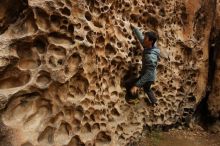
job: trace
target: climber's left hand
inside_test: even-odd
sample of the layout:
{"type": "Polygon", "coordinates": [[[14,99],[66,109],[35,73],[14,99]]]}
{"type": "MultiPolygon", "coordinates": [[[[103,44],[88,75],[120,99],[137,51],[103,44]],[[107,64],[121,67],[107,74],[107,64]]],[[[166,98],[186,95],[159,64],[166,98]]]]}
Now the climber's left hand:
{"type": "Polygon", "coordinates": [[[133,86],[131,89],[131,91],[132,95],[137,94],[137,93],[139,89],[137,86],[133,86]]]}

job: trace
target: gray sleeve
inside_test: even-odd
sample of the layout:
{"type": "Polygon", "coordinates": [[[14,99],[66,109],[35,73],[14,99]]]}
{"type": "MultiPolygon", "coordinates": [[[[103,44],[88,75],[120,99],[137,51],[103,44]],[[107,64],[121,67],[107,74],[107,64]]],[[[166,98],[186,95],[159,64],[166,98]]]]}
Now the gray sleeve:
{"type": "Polygon", "coordinates": [[[150,76],[149,72],[145,72],[145,74],[141,76],[137,82],[136,81],[135,86],[139,87],[143,87],[143,86],[147,81],[147,80],[150,76]]]}
{"type": "Polygon", "coordinates": [[[143,87],[146,82],[146,78],[148,78],[148,76],[149,75],[145,74],[135,83],[135,87],[136,86],[140,88],[143,87]]]}
{"type": "Polygon", "coordinates": [[[133,27],[133,31],[137,38],[140,42],[143,47],[144,36],[140,31],[138,28],[133,27]]]}

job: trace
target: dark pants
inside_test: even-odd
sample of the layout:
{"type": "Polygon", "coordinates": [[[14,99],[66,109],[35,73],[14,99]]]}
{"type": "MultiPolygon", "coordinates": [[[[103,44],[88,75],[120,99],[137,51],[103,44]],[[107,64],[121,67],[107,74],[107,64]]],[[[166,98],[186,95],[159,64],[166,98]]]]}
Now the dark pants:
{"type": "MultiPolygon", "coordinates": [[[[132,77],[130,78],[126,80],[125,80],[123,84],[126,89],[127,93],[126,91],[126,97],[125,97],[127,100],[132,99],[134,99],[138,97],[138,95],[132,95],[131,90],[131,89],[135,84],[138,80],[140,78],[134,77],[132,77]]],[[[148,96],[151,102],[152,103],[156,103],[156,99],[154,94],[152,90],[151,91],[151,86],[153,82],[154,81],[149,81],[145,83],[143,87],[144,91],[148,96]]]]}

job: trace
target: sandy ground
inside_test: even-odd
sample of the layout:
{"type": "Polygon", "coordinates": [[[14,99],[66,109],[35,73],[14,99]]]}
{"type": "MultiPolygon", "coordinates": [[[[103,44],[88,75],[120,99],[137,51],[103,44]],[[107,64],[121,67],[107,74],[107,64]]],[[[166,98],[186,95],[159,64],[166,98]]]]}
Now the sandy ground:
{"type": "MultiPolygon", "coordinates": [[[[141,139],[139,141],[132,144],[129,144],[129,146],[220,146],[220,132],[218,133],[211,133],[204,130],[201,127],[197,126],[193,126],[193,128],[185,129],[184,130],[178,129],[174,129],[167,132],[154,131],[152,132],[147,131],[143,132],[141,139]]],[[[0,146],[12,146],[11,142],[10,141],[11,137],[7,135],[12,135],[8,129],[3,125],[1,121],[0,122],[0,146]]]]}
{"type": "Polygon", "coordinates": [[[155,131],[150,133],[149,132],[145,132],[142,137],[140,141],[138,142],[138,146],[220,146],[220,133],[215,134],[204,131],[203,129],[198,127],[194,127],[194,128],[182,130],[177,129],[173,130],[171,130],[168,132],[159,132],[155,131]]]}

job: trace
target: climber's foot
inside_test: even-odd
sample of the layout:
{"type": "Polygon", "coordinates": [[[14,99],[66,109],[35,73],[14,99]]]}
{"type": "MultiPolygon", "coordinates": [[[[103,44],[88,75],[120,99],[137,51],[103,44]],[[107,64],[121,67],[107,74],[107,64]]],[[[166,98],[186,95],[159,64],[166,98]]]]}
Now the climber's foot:
{"type": "Polygon", "coordinates": [[[138,95],[137,94],[135,95],[127,94],[125,97],[126,102],[130,104],[135,103],[139,102],[138,101],[138,95]]]}
{"type": "Polygon", "coordinates": [[[144,98],[145,103],[150,106],[151,104],[150,100],[148,98],[144,98]]]}
{"type": "Polygon", "coordinates": [[[156,104],[157,103],[157,99],[153,96],[150,96],[149,99],[150,100],[152,104],[156,104]]]}
{"type": "Polygon", "coordinates": [[[126,100],[127,103],[132,104],[136,104],[140,101],[139,100],[138,98],[134,99],[130,99],[126,100]]]}
{"type": "Polygon", "coordinates": [[[144,100],[147,105],[151,105],[156,106],[157,104],[157,99],[155,98],[144,98],[144,100]]]}

